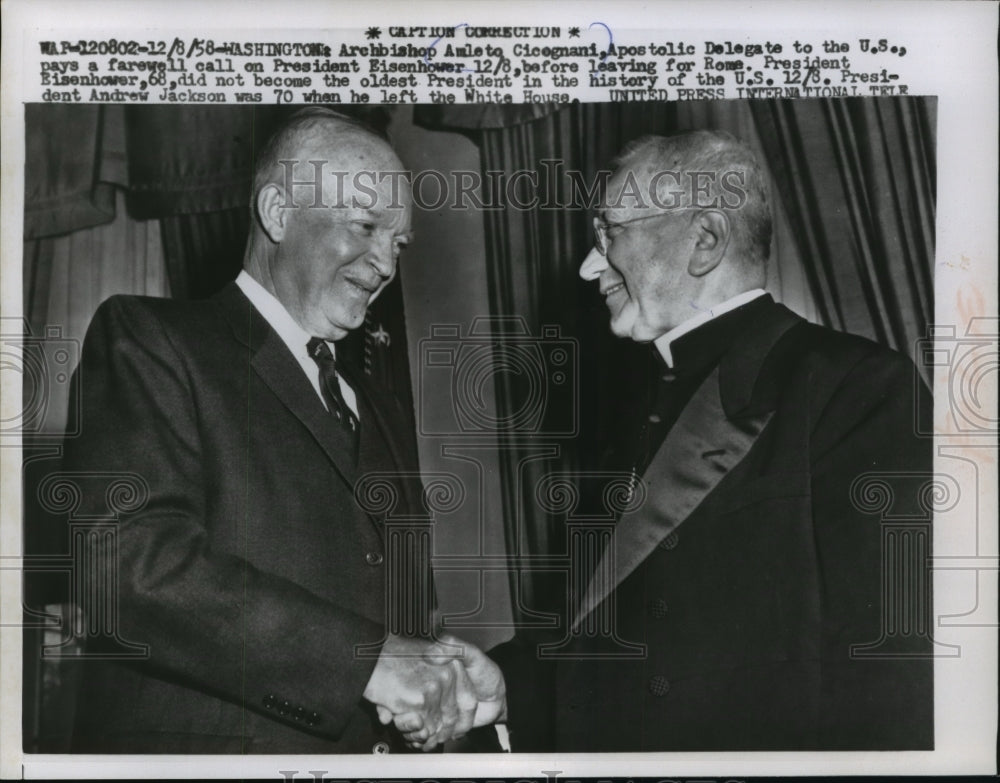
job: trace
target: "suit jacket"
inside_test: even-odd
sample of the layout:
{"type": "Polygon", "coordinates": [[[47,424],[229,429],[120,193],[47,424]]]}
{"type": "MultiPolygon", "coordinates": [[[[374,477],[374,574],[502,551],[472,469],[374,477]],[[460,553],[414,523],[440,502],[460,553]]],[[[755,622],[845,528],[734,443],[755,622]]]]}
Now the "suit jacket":
{"type": "MultiPolygon", "coordinates": [[[[83,495],[76,517],[106,514],[110,496],[89,477],[130,474],[144,487],[133,507],[120,508],[116,527],[117,585],[116,633],[121,641],[149,646],[145,661],[83,660],[74,749],[85,752],[386,752],[392,743],[361,698],[386,631],[386,547],[383,515],[366,514],[354,497],[355,480],[371,470],[416,474],[416,446],[401,407],[362,378],[352,378],[362,411],[360,456],[355,463],[346,434],[333,420],[287,347],[233,283],[211,300],[189,302],[117,296],[102,304],[89,329],[76,379],[82,399],[81,435],[67,443],[65,469],[76,476],[83,495]],[[356,655],[356,645],[372,645],[367,656],[356,655]]],[[[419,481],[394,480],[398,515],[420,514],[419,481]]],[[[91,645],[90,653],[114,652],[116,645],[91,645]]]]}
{"type": "Polygon", "coordinates": [[[544,646],[523,636],[492,651],[505,673],[514,750],[605,751],[811,749],[909,749],[933,747],[933,699],[930,627],[929,518],[917,486],[931,477],[931,442],[915,437],[914,368],[910,361],[869,341],[812,325],[767,298],[753,304],[753,324],[736,338],[681,413],[642,478],[643,503],[620,518],[612,540],[561,640],[544,646]],[[878,480],[894,494],[891,513],[901,526],[885,524],[854,481],[867,472],[893,474],[878,480]],[[905,535],[904,560],[883,564],[905,535]],[[894,589],[905,591],[904,618],[894,589]]]}

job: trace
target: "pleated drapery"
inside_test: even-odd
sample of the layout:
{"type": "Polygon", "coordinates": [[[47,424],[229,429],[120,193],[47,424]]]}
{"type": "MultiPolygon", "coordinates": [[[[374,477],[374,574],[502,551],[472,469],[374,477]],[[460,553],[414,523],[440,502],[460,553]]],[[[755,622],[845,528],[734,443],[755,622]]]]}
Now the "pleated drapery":
{"type": "Polygon", "coordinates": [[[923,336],[933,315],[933,269],[936,181],[934,123],[936,101],[929,98],[759,102],[750,105],[784,204],[792,220],[805,263],[804,267],[822,322],[838,329],[867,336],[904,353],[912,354],[915,340],[923,336]]]}

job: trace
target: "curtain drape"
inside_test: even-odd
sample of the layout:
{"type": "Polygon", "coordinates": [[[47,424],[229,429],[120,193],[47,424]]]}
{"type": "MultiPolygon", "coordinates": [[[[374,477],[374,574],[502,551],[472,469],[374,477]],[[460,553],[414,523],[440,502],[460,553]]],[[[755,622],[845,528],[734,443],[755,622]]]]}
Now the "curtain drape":
{"type": "Polygon", "coordinates": [[[115,187],[127,182],[124,108],[120,106],[53,104],[26,104],[25,109],[25,138],[26,156],[24,198],[24,240],[63,234],[109,222],[115,217],[115,187]]]}
{"type": "MultiPolygon", "coordinates": [[[[24,314],[32,335],[81,342],[95,310],[109,296],[120,293],[130,293],[154,296],[170,296],[171,288],[167,279],[159,224],[155,221],[136,221],[129,219],[124,208],[125,198],[122,189],[111,190],[111,221],[62,235],[24,241],[23,253],[24,314]]],[[[68,400],[68,384],[49,382],[47,386],[47,407],[43,429],[46,434],[61,433],[65,425],[68,400]]]]}
{"type": "Polygon", "coordinates": [[[235,278],[241,269],[249,226],[249,207],[243,206],[230,209],[194,214],[173,214],[164,216],[160,220],[167,272],[172,290],[183,292],[193,298],[204,298],[219,290],[225,283],[235,278]]]}
{"type": "Polygon", "coordinates": [[[781,196],[806,259],[805,269],[823,324],[868,337],[912,356],[916,339],[923,336],[933,315],[933,277],[936,180],[935,137],[936,98],[899,98],[753,102],[750,106],[781,196]]]}

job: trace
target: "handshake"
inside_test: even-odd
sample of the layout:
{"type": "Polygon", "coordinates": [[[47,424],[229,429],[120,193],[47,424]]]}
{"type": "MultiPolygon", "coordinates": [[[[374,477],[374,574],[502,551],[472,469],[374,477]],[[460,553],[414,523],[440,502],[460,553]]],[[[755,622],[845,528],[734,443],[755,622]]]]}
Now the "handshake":
{"type": "Polygon", "coordinates": [[[435,641],[389,635],[363,694],[365,699],[375,704],[380,721],[385,725],[393,722],[410,748],[428,751],[449,740],[461,738],[471,729],[504,720],[506,716],[506,690],[503,676],[497,665],[476,646],[447,634],[435,641]]]}

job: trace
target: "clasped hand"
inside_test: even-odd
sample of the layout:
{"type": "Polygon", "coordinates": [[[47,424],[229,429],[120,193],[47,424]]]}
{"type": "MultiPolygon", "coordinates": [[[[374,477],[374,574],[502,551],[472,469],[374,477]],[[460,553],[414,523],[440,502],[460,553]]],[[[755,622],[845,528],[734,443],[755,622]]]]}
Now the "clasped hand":
{"type": "Polygon", "coordinates": [[[447,634],[434,641],[389,635],[364,693],[364,698],[375,704],[380,721],[386,725],[393,722],[411,748],[428,751],[449,740],[461,738],[471,729],[505,719],[506,693],[503,676],[496,664],[476,646],[447,634]]]}

